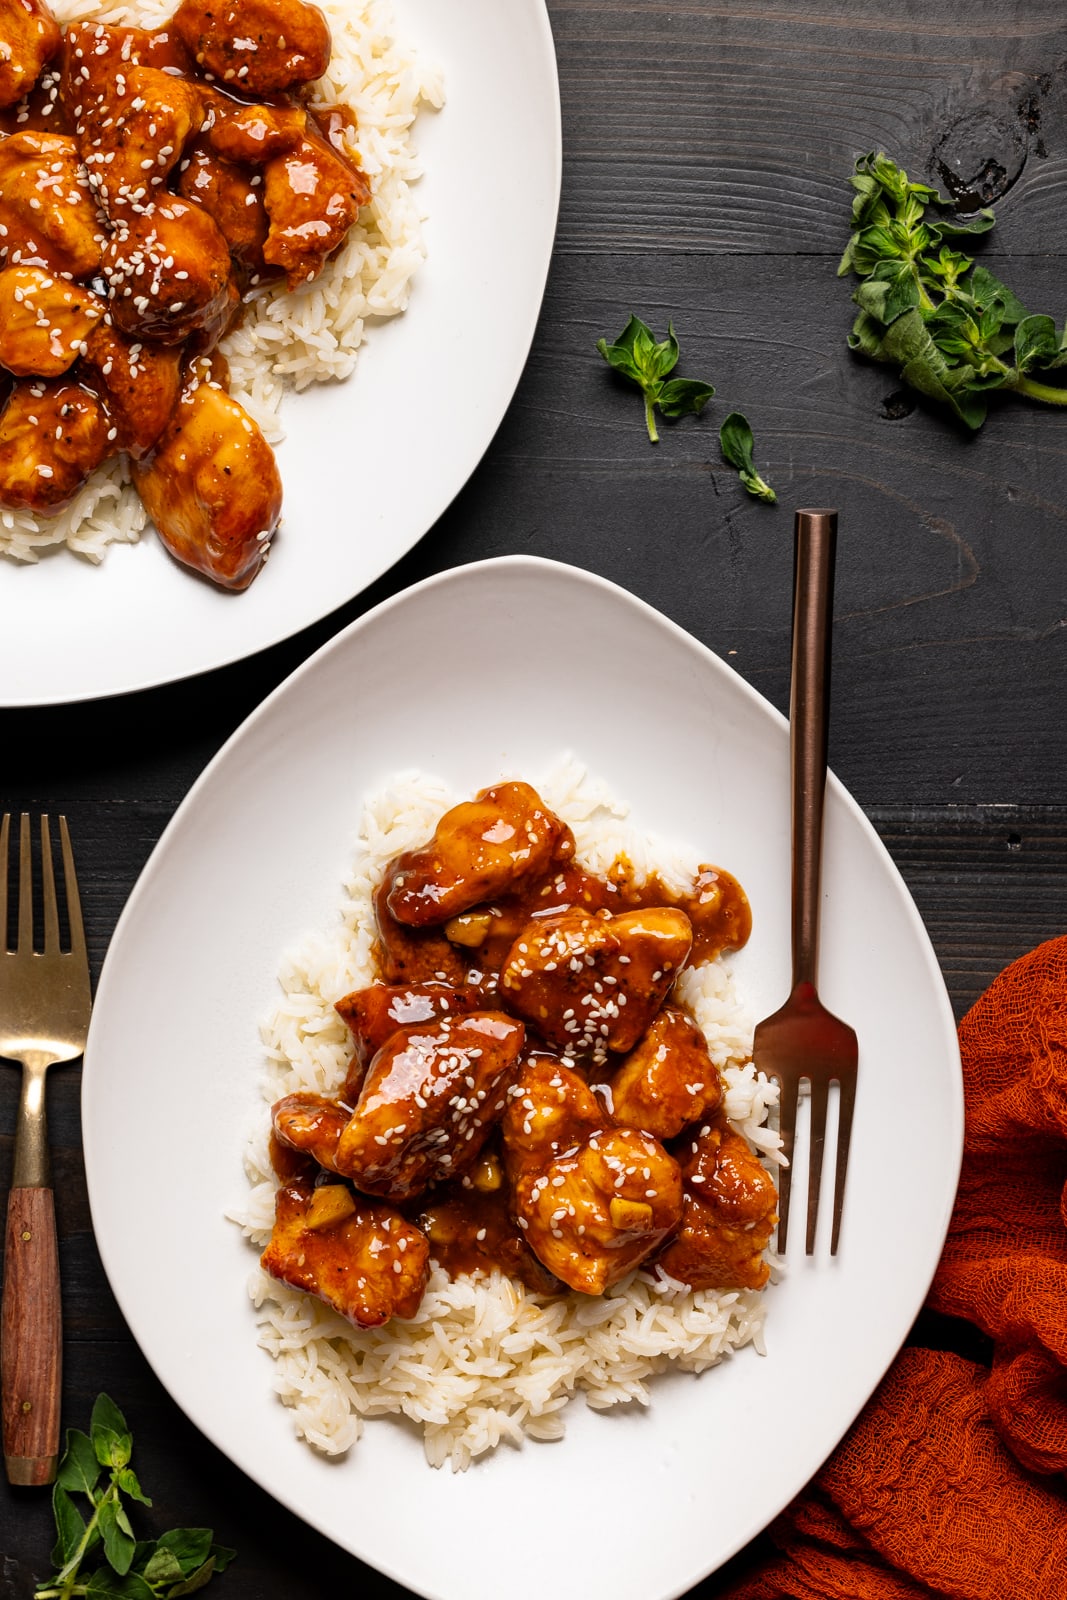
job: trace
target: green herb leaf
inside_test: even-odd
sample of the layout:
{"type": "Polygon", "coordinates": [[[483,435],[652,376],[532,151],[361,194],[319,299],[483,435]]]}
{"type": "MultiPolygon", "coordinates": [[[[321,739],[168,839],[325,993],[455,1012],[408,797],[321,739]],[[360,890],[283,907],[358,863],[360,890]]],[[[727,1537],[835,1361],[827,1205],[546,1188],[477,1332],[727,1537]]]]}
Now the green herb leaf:
{"type": "Polygon", "coordinates": [[[71,1492],[80,1492],[91,1496],[100,1477],[101,1467],[89,1436],[77,1429],[67,1429],[65,1437],[65,1449],[57,1470],[56,1483],[71,1492]]]}
{"type": "Polygon", "coordinates": [[[1051,317],[1040,315],[1034,315],[1024,319],[1015,327],[1014,350],[1016,365],[1020,372],[1024,372],[1038,365],[1045,365],[1055,360],[1059,352],[1059,338],[1056,327],[1051,317]]]}
{"type": "Polygon", "coordinates": [[[50,1558],[57,1569],[64,1567],[74,1556],[86,1535],[86,1523],[67,1491],[57,1479],[53,1487],[52,1504],[57,1537],[50,1558]]]}
{"type": "Polygon", "coordinates": [[[157,1586],[181,1581],[185,1575],[182,1565],[171,1551],[157,1546],[149,1559],[141,1568],[142,1574],[146,1581],[157,1586]]]}
{"type": "Polygon", "coordinates": [[[132,1439],[124,1417],[108,1396],[101,1394],[94,1404],[91,1420],[90,1434],[96,1458],[102,1466],[121,1468],[128,1464],[132,1450],[132,1439]]]}
{"type": "Polygon", "coordinates": [[[117,1498],[106,1498],[99,1506],[99,1523],[106,1557],[113,1570],[120,1575],[127,1574],[132,1563],[136,1545],[128,1519],[117,1498]]]}
{"type": "Polygon", "coordinates": [[[776,503],[777,495],[771,486],[760,476],[755,467],[753,457],[754,441],[751,427],[746,417],[741,412],[731,412],[720,427],[720,446],[724,459],[738,471],[740,481],[747,492],[766,503],[776,503]]]}
{"type": "Polygon", "coordinates": [[[713,386],[696,380],[680,378],[670,380],[661,387],[657,402],[663,415],[673,419],[687,414],[697,414],[715,393],[713,386]]]}
{"type": "Polygon", "coordinates": [[[185,1528],[172,1530],[163,1535],[158,1542],[158,1548],[174,1557],[179,1563],[181,1576],[187,1576],[207,1559],[212,1547],[213,1533],[209,1528],[185,1528]]]}
{"type": "Polygon", "coordinates": [[[121,1492],[142,1504],[149,1506],[153,1505],[151,1499],[145,1495],[133,1470],[129,1466],[118,1470],[115,1480],[121,1492]]]}
{"type": "Polygon", "coordinates": [[[654,409],[659,408],[663,415],[673,420],[683,415],[698,413],[715,392],[711,385],[690,379],[667,379],[679,360],[680,348],[672,324],[668,325],[667,339],[657,342],[649,326],[632,314],[626,326],[611,345],[603,337],[596,342],[596,349],[616,372],[639,387],[643,393],[647,431],[653,444],[658,440],[654,409]]]}

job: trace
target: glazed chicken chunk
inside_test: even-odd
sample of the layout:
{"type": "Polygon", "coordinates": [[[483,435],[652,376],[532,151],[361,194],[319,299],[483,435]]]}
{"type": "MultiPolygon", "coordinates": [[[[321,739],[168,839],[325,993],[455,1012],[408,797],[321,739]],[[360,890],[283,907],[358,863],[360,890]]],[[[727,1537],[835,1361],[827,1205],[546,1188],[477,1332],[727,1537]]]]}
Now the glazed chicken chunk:
{"type": "Polygon", "coordinates": [[[78,357],[94,324],[105,314],[105,304],[89,290],[38,266],[10,266],[0,272],[0,365],[16,376],[56,377],[67,371],[78,357]]]}
{"type": "Polygon", "coordinates": [[[549,1271],[573,1289],[600,1295],[652,1254],[678,1224],[682,1211],[682,1183],[678,1165],[658,1141],[638,1129],[609,1125],[594,1095],[576,1071],[542,1056],[526,1062],[506,1112],[502,1129],[515,1213],[530,1248],[549,1271]]]}
{"type": "Polygon", "coordinates": [[[32,87],[47,62],[52,59],[59,47],[60,30],[48,11],[34,0],[0,0],[0,107],[15,105],[32,87]]]}
{"type": "Polygon", "coordinates": [[[282,487],[274,454],[258,427],[239,404],[215,384],[202,378],[197,363],[181,392],[180,400],[153,452],[143,460],[132,464],[133,480],[165,546],[180,562],[212,578],[220,587],[236,591],[247,588],[263,563],[281,512],[282,487]]]}
{"type": "Polygon", "coordinates": [[[272,1106],[271,1115],[273,1137],[289,1150],[301,1152],[327,1171],[337,1171],[335,1158],[338,1144],[351,1115],[351,1108],[334,1099],[306,1091],[299,1091],[283,1097],[272,1106]]]}
{"type": "Polygon", "coordinates": [[[446,1017],[459,1017],[486,1006],[485,995],[475,988],[456,988],[440,983],[398,985],[376,984],[352,992],[335,1002],[335,1009],[352,1033],[354,1053],[341,1098],[353,1106],[362,1086],[366,1065],[397,1030],[433,1023],[446,1017]]]}
{"type": "Polygon", "coordinates": [[[26,131],[0,139],[0,265],[39,265],[54,272],[76,278],[91,276],[100,266],[105,235],[74,140],[66,136],[26,131]]]}
{"type": "Polygon", "coordinates": [[[371,194],[366,177],[356,165],[335,151],[324,139],[308,135],[295,148],[268,161],[264,168],[265,206],[271,223],[263,250],[264,261],[283,270],[290,288],[315,277],[344,239],[371,194]]]}
{"type": "Polygon", "coordinates": [[[717,1109],[723,1095],[719,1073],[709,1054],[704,1034],[686,1012],[668,1003],[664,1005],[610,1082],[610,1109],[614,1119],[643,1129],[660,1139],[668,1139],[680,1134],[684,1127],[717,1109]]]}
{"type": "Polygon", "coordinates": [[[355,1195],[343,1184],[316,1189],[308,1180],[298,1178],[279,1188],[276,1198],[276,1217],[270,1240],[260,1259],[265,1272],[299,1290],[315,1295],[357,1327],[378,1327],[393,1317],[407,1318],[416,1314],[428,1277],[429,1247],[425,1234],[387,1206],[355,1195]]]}
{"type": "Polygon", "coordinates": [[[763,1288],[771,1271],[763,1256],[777,1221],[777,1195],[774,1182],[744,1138],[732,1129],[722,1116],[702,1125],[696,1134],[684,1142],[680,1156],[684,1183],[684,1198],[681,1227],[658,1259],[666,1274],[694,1288],[763,1288]]]}
{"type": "Polygon", "coordinates": [[[237,303],[238,295],[232,280],[231,256],[223,236],[206,210],[177,196],[168,195],[156,202],[120,214],[103,253],[102,269],[111,289],[111,316],[120,331],[162,343],[181,344],[195,331],[208,330],[214,343],[237,303]]]}
{"type": "Polygon", "coordinates": [[[0,505],[51,515],[67,505],[98,465],[111,453],[110,424],[100,398],[67,378],[52,381],[24,380],[16,383],[0,415],[0,505]]]}
{"type": "Polygon", "coordinates": [[[630,1052],[646,1030],[691,951],[692,929],[684,913],[674,908],[662,907],[631,911],[615,917],[572,909],[532,919],[514,943],[501,971],[500,991],[507,1004],[547,1041],[571,1054],[602,1062],[609,1052],[630,1052]]]}
{"type": "Polygon", "coordinates": [[[441,923],[518,885],[546,869],[552,861],[568,859],[574,852],[573,834],[547,808],[529,784],[508,781],[482,791],[471,801],[462,803],[445,812],[427,846],[401,854],[393,864],[387,878],[386,906],[399,923],[416,929],[441,923]]]}
{"type": "Polygon", "coordinates": [[[83,120],[79,146],[97,196],[113,221],[127,208],[144,206],[161,194],[173,169],[179,164],[186,141],[199,129],[205,114],[199,91],[192,82],[156,67],[133,65],[124,74],[121,110],[110,116],[83,120]]]}
{"type": "Polygon", "coordinates": [[[96,322],[89,334],[81,358],[81,369],[101,397],[116,433],[113,449],[127,452],[132,459],[139,460],[155,446],[173,414],[181,388],[182,353],[178,347],[157,345],[124,335],[114,328],[109,315],[96,322]]]}
{"type": "Polygon", "coordinates": [[[231,86],[249,95],[266,95],[298,87],[322,76],[330,62],[331,40],[325,17],[319,8],[300,0],[184,0],[173,17],[174,29],[201,68],[212,74],[224,86],[231,86]]]}
{"type": "Polygon", "coordinates": [[[524,1026],[500,1012],[476,1012],[454,1019],[446,1017],[431,1026],[419,1025],[394,1033],[371,1061],[354,1111],[338,1142],[334,1165],[365,1192],[399,1202],[418,1195],[434,1182],[460,1177],[474,1164],[491,1130],[504,1111],[507,1093],[524,1043],[524,1026]]]}

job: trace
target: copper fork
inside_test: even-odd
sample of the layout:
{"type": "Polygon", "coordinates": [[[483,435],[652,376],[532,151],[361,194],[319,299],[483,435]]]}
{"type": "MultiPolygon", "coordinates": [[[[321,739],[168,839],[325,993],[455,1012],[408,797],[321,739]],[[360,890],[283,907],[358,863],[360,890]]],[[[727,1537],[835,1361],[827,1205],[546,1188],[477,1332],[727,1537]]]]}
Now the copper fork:
{"type": "Polygon", "coordinates": [[[830,1086],[838,1084],[838,1121],[830,1253],[836,1255],[839,1241],[858,1071],[858,1042],[854,1030],[822,1005],[816,987],[824,796],[826,784],[833,588],[838,512],[827,509],[797,510],[795,530],[790,740],[792,835],[792,985],[785,1004],[756,1027],[752,1054],[757,1068],[778,1081],[780,1092],[779,1129],[787,1165],[780,1172],[777,1253],[786,1251],[798,1102],[805,1082],[809,1089],[810,1111],[806,1253],[814,1254],[830,1086]]]}
{"type": "Polygon", "coordinates": [[[62,1352],[59,1266],[46,1123],[45,1078],[48,1066],[79,1057],[84,1051],[91,1008],[90,974],[73,858],[65,817],[58,818],[70,949],[61,947],[60,920],[48,816],[40,818],[40,869],[42,924],[35,942],[31,817],[23,812],[20,819],[16,944],[8,950],[8,874],[10,819],[6,813],[0,823],[0,1055],[22,1063],[23,1075],[7,1215],[3,1290],[0,1305],[0,1408],[6,1473],[11,1484],[40,1485],[54,1480],[58,1451],[62,1352]]]}

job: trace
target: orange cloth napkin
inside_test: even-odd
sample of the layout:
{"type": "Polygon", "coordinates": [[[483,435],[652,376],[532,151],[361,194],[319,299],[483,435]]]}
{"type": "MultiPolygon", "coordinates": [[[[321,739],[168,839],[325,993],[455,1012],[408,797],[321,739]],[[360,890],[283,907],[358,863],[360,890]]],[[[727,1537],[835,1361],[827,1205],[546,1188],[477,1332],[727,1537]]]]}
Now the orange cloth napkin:
{"type": "Polygon", "coordinates": [[[959,1028],[965,1091],[966,1127],[961,1179],[946,1243],[927,1302],[931,1311],[967,1321],[993,1342],[989,1368],[949,1351],[906,1346],[849,1434],[797,1500],[771,1526],[763,1543],[769,1552],[745,1577],[722,1592],[724,1600],[1024,1600],[1067,1599],[1067,936],[1046,942],[1008,967],[964,1018],[959,1028]]]}

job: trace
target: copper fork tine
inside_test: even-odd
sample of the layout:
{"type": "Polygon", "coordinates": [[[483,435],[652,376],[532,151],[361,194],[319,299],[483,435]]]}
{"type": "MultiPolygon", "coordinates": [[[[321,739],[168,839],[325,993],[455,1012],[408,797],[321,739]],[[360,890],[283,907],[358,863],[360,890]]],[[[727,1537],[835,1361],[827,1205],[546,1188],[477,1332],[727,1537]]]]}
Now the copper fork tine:
{"type": "Polygon", "coordinates": [[[18,892],[14,949],[8,949],[8,903],[11,824],[7,814],[0,823],[0,1055],[23,1064],[11,1190],[8,1197],[3,1289],[0,1301],[0,1411],[6,1472],[12,1484],[45,1484],[54,1478],[58,1453],[62,1339],[59,1271],[46,1119],[45,1079],[48,1066],[80,1056],[84,1049],[91,1009],[89,965],[73,858],[66,819],[58,818],[69,949],[63,948],[49,818],[40,818],[41,939],[35,939],[32,831],[28,813],[19,822],[18,892]]]}

